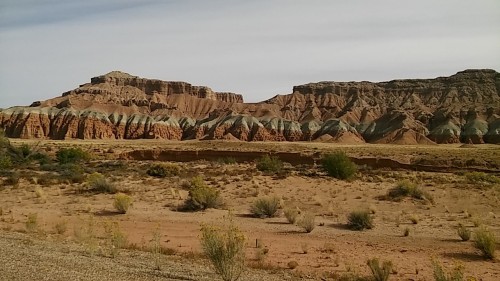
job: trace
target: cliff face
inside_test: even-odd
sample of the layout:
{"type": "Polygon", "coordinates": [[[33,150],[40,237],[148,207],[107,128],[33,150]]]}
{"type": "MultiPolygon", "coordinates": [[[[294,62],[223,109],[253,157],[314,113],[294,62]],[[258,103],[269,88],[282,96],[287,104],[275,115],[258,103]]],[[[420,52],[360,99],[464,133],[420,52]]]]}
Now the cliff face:
{"type": "Polygon", "coordinates": [[[441,143],[500,143],[500,74],[493,70],[466,70],[451,76],[432,79],[410,79],[376,83],[368,82],[319,82],[294,87],[291,94],[279,95],[260,103],[244,104],[241,94],[214,92],[209,88],[182,82],[170,82],[141,78],[120,72],[114,72],[92,78],[90,83],[85,84],[54,99],[33,103],[31,107],[15,107],[0,111],[0,125],[10,137],[63,139],[68,138],[90,139],[95,138],[121,139],[156,138],[177,140],[190,139],[217,139],[255,141],[294,141],[309,140],[351,143],[369,142],[374,143],[420,144],[441,143]]]}

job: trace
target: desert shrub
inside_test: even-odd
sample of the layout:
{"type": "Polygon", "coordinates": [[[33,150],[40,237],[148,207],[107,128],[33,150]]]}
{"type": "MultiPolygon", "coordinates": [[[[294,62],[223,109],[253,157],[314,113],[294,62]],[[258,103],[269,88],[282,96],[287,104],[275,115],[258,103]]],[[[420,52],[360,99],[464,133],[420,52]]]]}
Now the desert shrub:
{"type": "Polygon", "coordinates": [[[357,166],[349,158],[344,152],[336,152],[334,153],[325,155],[322,159],[322,165],[323,169],[327,172],[329,176],[339,179],[345,180],[350,179],[354,176],[357,171],[357,166]]]}
{"type": "Polygon", "coordinates": [[[43,153],[38,152],[31,155],[31,159],[32,159],[36,161],[41,165],[45,165],[50,163],[51,161],[50,157],[47,155],[43,153]]]}
{"type": "Polygon", "coordinates": [[[65,233],[67,230],[67,221],[60,221],[54,225],[54,229],[56,233],[61,235],[65,233]]]}
{"type": "Polygon", "coordinates": [[[394,201],[399,201],[406,197],[408,197],[419,200],[426,201],[433,203],[434,201],[432,196],[428,193],[424,191],[415,184],[407,180],[403,180],[398,183],[395,187],[391,189],[387,192],[386,197],[387,198],[394,201]]]}
{"type": "Polygon", "coordinates": [[[384,261],[381,267],[378,258],[374,258],[367,261],[367,264],[372,272],[373,280],[378,281],[387,281],[392,271],[392,266],[393,266],[391,261],[384,261]]]}
{"type": "Polygon", "coordinates": [[[274,156],[270,157],[269,155],[265,155],[261,157],[262,158],[256,160],[256,168],[260,171],[268,173],[276,173],[280,172],[283,168],[283,163],[278,157],[274,156]]]}
{"type": "Polygon", "coordinates": [[[462,240],[463,241],[469,241],[471,237],[471,230],[470,230],[463,225],[461,224],[458,226],[457,233],[462,240]]]}
{"type": "Polygon", "coordinates": [[[312,213],[306,213],[302,215],[302,216],[298,221],[298,226],[299,226],[305,230],[308,233],[312,232],[316,225],[315,222],[315,215],[312,213]]]}
{"type": "Polygon", "coordinates": [[[475,233],[474,246],[482,252],[483,256],[484,256],[489,259],[494,259],[496,247],[496,239],[493,232],[489,231],[488,229],[484,227],[480,227],[475,233]]]}
{"type": "Polygon", "coordinates": [[[437,281],[464,281],[466,280],[464,276],[463,270],[463,266],[459,265],[455,266],[451,271],[447,272],[443,269],[442,265],[437,261],[433,259],[432,263],[433,267],[433,272],[434,280],[437,281]]]}
{"type": "Polygon", "coordinates": [[[244,270],[245,252],[244,254],[245,244],[245,238],[242,232],[233,224],[232,220],[229,220],[229,224],[223,228],[218,228],[214,226],[203,226],[201,230],[201,243],[204,254],[208,257],[214,268],[216,273],[225,281],[231,281],[238,280],[244,270]]]}
{"type": "Polygon", "coordinates": [[[355,230],[360,230],[369,229],[373,228],[373,218],[368,210],[358,210],[358,211],[354,211],[349,214],[348,217],[348,222],[347,224],[350,229],[355,230]]]}
{"type": "Polygon", "coordinates": [[[117,189],[115,185],[107,180],[105,176],[99,173],[91,173],[87,178],[87,184],[90,191],[101,193],[109,193],[113,194],[117,192],[117,189]]]}
{"type": "Polygon", "coordinates": [[[189,188],[189,196],[187,200],[186,200],[182,209],[186,211],[197,211],[204,210],[210,208],[220,208],[223,204],[220,195],[219,191],[214,188],[209,186],[205,183],[201,177],[194,177],[191,181],[189,188]]]}
{"type": "Polygon", "coordinates": [[[466,179],[469,183],[486,183],[493,184],[500,183],[500,178],[499,178],[494,175],[489,174],[482,172],[468,172],[464,174],[464,175],[466,179]]]}
{"type": "Polygon", "coordinates": [[[113,205],[118,212],[123,214],[127,213],[128,210],[132,204],[133,200],[130,196],[127,195],[122,193],[119,193],[115,195],[115,196],[113,205]]]}
{"type": "Polygon", "coordinates": [[[403,236],[406,237],[408,237],[410,234],[410,228],[406,227],[403,232],[403,236]]]}
{"type": "Polygon", "coordinates": [[[274,196],[272,197],[265,197],[257,198],[251,206],[250,208],[250,212],[256,217],[272,217],[276,216],[278,209],[279,211],[280,205],[280,200],[278,197],[274,196]]]}
{"type": "Polygon", "coordinates": [[[27,219],[27,220],[25,223],[25,225],[27,232],[36,232],[38,229],[38,217],[36,213],[35,213],[28,214],[27,219]]]}
{"type": "Polygon", "coordinates": [[[150,166],[146,172],[149,175],[154,177],[165,178],[163,177],[178,176],[180,173],[181,169],[179,165],[175,164],[167,163],[169,164],[155,164],[150,166]]]}
{"type": "Polygon", "coordinates": [[[8,185],[17,186],[18,185],[20,180],[20,176],[19,172],[13,172],[8,175],[6,179],[4,179],[3,183],[4,185],[8,185]]]}
{"type": "Polygon", "coordinates": [[[119,250],[125,248],[128,243],[127,237],[124,232],[122,232],[118,223],[116,222],[109,222],[104,225],[104,229],[106,240],[106,245],[112,258],[115,257],[119,254],[119,250]]]}
{"type": "Polygon", "coordinates": [[[300,210],[296,208],[287,208],[284,210],[284,214],[289,223],[294,224],[296,223],[298,219],[300,214],[300,210]]]}
{"type": "Polygon", "coordinates": [[[11,168],[13,164],[11,158],[7,155],[4,152],[3,154],[0,150],[0,170],[6,170],[11,168]]]}
{"type": "Polygon", "coordinates": [[[63,183],[83,183],[86,179],[85,172],[83,168],[78,164],[74,163],[66,163],[68,164],[63,164],[53,167],[53,169],[57,171],[59,174],[59,181],[63,183]]]}
{"type": "Polygon", "coordinates": [[[80,148],[60,148],[56,153],[56,157],[57,161],[61,164],[74,163],[85,161],[88,161],[90,158],[90,154],[80,148]]]}

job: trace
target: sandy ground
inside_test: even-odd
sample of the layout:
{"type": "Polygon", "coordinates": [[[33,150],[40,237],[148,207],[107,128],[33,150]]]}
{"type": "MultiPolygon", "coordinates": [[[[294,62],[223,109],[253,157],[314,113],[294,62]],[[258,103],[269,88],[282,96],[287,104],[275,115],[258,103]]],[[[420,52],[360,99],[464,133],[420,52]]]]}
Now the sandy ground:
{"type": "MultiPolygon", "coordinates": [[[[390,280],[432,280],[432,259],[439,260],[447,269],[459,263],[464,266],[466,275],[481,280],[500,280],[500,267],[498,261],[485,260],[473,246],[473,242],[462,242],[457,234],[457,226],[462,223],[473,231],[480,225],[487,227],[500,238],[500,187],[467,182],[460,173],[438,173],[380,170],[361,171],[356,180],[348,182],[329,178],[313,167],[290,167],[290,175],[285,179],[263,174],[256,170],[254,163],[226,164],[207,161],[179,163],[183,173],[180,177],[157,179],[144,174],[151,161],[121,161],[120,168],[103,168],[102,163],[115,163],[108,154],[91,162],[86,169],[102,172],[122,190],[129,192],[134,199],[134,205],[126,215],[116,213],[112,205],[114,194],[76,193],[80,184],[53,183],[45,187],[28,178],[44,177],[50,172],[30,171],[17,187],[5,186],[0,188],[0,232],[1,263],[6,265],[0,272],[0,280],[67,280],[67,276],[76,276],[74,280],[209,280],[215,279],[206,260],[200,257],[200,227],[204,224],[219,224],[230,209],[235,222],[246,235],[246,255],[249,264],[255,264],[257,256],[256,239],[268,250],[257,269],[244,276],[244,280],[287,280],[295,278],[330,280],[347,272],[355,272],[365,275],[370,273],[365,261],[370,258],[393,261],[394,269],[390,280]],[[262,219],[249,217],[249,207],[255,199],[264,196],[279,196],[286,207],[296,207],[316,215],[316,228],[310,233],[305,233],[300,227],[288,223],[284,216],[262,219]],[[175,211],[187,195],[181,184],[197,174],[202,175],[208,184],[219,189],[226,204],[226,209],[192,213],[175,211]],[[434,197],[435,205],[409,200],[398,202],[386,201],[378,199],[403,178],[417,183],[434,197]],[[124,249],[115,259],[99,253],[106,247],[105,225],[116,221],[134,249],[124,249]],[[373,229],[360,232],[346,229],[347,213],[358,209],[369,209],[374,213],[375,225],[373,229]],[[162,246],[171,249],[172,255],[164,257],[164,271],[155,271],[147,249],[156,231],[160,233],[162,246]],[[97,237],[96,253],[89,255],[89,246],[77,238],[78,230],[93,228],[97,237]],[[28,214],[38,214],[37,233],[25,233],[28,214]],[[55,225],[65,222],[68,231],[61,235],[55,233],[55,225]],[[292,261],[299,263],[296,269],[289,269],[287,264],[292,261]],[[43,199],[35,193],[37,187],[43,189],[43,199]],[[409,236],[402,235],[409,228],[409,236]]],[[[467,160],[469,156],[491,158],[491,146],[470,149],[458,158],[467,160]]],[[[426,149],[396,147],[393,152],[396,157],[414,155],[426,149]]],[[[458,147],[440,147],[438,156],[446,157],[458,147]]],[[[142,147],[144,143],[127,142],[128,149],[142,147]]],[[[375,153],[364,146],[356,146],[360,153],[375,153]]],[[[289,150],[297,149],[294,143],[289,150]]],[[[103,154],[107,148],[101,147],[103,154]]]]}

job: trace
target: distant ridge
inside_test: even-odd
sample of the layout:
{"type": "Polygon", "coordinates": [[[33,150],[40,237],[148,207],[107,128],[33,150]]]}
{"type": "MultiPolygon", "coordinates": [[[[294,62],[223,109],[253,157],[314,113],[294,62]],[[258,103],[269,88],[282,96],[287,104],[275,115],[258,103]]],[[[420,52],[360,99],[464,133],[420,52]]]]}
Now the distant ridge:
{"type": "Polygon", "coordinates": [[[0,125],[9,137],[19,138],[80,139],[132,139],[151,138],[173,140],[200,139],[211,139],[253,141],[314,141],[348,143],[430,144],[439,143],[500,143],[500,74],[493,69],[465,70],[451,76],[432,79],[402,79],[385,82],[321,82],[295,86],[290,94],[277,96],[259,103],[244,103],[242,95],[233,93],[215,92],[206,86],[195,86],[185,82],[176,82],[142,78],[118,71],[92,78],[90,83],[84,84],[53,99],[35,102],[29,107],[16,107],[0,110],[0,125]]]}

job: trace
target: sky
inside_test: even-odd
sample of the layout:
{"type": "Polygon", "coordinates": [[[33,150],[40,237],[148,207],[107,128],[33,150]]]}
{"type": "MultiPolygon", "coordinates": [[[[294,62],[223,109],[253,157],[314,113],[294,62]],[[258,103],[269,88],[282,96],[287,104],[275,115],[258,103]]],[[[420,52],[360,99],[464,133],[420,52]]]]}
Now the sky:
{"type": "Polygon", "coordinates": [[[469,68],[488,68],[500,71],[500,0],[421,0],[417,1],[387,0],[197,0],[0,0],[0,108],[30,104],[34,101],[52,98],[90,81],[91,77],[118,70],[142,77],[172,81],[184,81],[192,84],[209,86],[215,91],[229,91],[243,94],[245,101],[254,102],[265,100],[279,94],[291,94],[293,86],[318,81],[385,81],[404,78],[431,78],[450,75],[469,68]]]}

